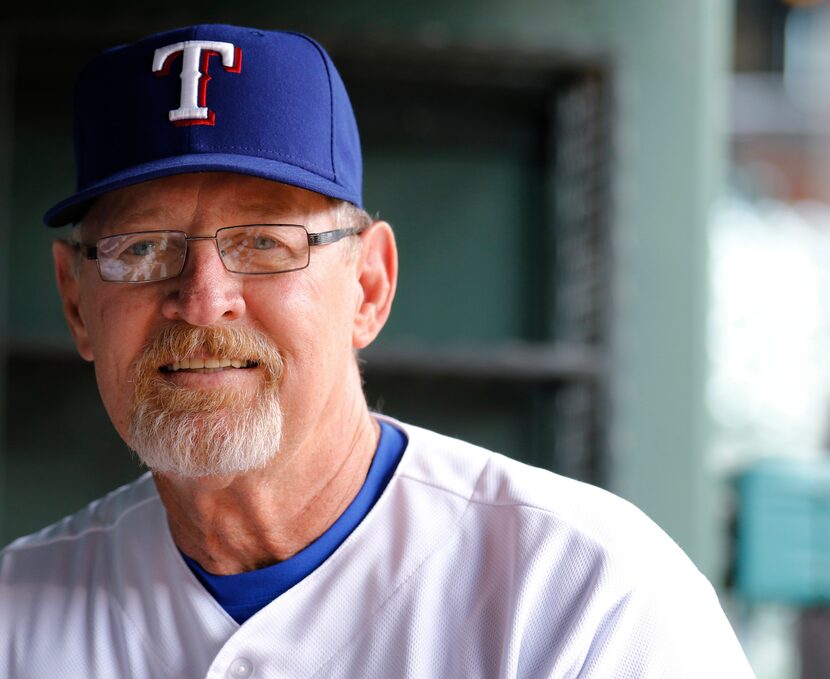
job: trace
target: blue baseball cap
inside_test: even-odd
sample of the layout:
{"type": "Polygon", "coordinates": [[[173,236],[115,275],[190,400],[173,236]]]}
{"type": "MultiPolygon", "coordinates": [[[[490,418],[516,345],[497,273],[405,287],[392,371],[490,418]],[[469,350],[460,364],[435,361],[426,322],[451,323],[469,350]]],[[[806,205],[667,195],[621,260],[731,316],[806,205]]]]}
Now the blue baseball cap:
{"type": "Polygon", "coordinates": [[[317,42],[301,34],[210,24],[187,27],[154,35],[133,44],[112,48],[99,55],[84,69],[76,86],[74,104],[74,134],[77,180],[77,192],[54,206],[43,217],[49,227],[79,221],[96,197],[116,189],[169,175],[207,171],[229,171],[282,182],[362,205],[362,162],[357,126],[346,89],[328,54],[317,42]]]}

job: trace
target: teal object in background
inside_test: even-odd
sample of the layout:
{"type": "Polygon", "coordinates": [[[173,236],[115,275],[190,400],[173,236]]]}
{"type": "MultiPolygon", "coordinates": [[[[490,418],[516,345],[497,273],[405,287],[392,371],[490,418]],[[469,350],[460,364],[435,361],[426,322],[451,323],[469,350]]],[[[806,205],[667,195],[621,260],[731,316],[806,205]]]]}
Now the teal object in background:
{"type": "Polygon", "coordinates": [[[793,605],[813,605],[830,602],[830,460],[809,461],[782,459],[772,459],[760,462],[742,474],[738,481],[739,505],[736,582],[737,590],[746,601],[753,603],[783,603],[793,605]]]}

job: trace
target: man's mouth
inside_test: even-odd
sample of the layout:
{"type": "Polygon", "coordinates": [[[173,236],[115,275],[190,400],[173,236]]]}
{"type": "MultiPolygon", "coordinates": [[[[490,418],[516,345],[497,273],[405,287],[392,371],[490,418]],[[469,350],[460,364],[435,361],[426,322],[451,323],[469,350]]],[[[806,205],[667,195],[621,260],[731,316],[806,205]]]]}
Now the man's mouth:
{"type": "Polygon", "coordinates": [[[241,359],[221,357],[210,357],[208,358],[195,358],[185,359],[164,365],[160,367],[160,371],[167,373],[176,372],[184,370],[204,373],[222,370],[230,368],[245,369],[256,368],[260,365],[258,360],[252,359],[241,359]]]}

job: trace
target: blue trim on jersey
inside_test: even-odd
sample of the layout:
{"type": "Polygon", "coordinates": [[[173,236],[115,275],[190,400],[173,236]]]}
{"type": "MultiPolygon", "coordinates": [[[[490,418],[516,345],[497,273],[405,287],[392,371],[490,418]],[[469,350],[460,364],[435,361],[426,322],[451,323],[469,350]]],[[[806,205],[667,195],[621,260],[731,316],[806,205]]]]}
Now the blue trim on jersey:
{"type": "Polygon", "coordinates": [[[396,428],[384,422],[380,422],[381,432],[377,450],[363,485],[355,498],[343,513],[325,533],[301,551],[284,561],[265,568],[234,575],[215,575],[207,572],[194,560],[182,553],[184,559],[199,581],[234,620],[241,624],[266,605],[306,577],[324,562],[354,530],[369,512],[383,492],[391,478],[405,450],[407,441],[403,433],[396,428]]]}

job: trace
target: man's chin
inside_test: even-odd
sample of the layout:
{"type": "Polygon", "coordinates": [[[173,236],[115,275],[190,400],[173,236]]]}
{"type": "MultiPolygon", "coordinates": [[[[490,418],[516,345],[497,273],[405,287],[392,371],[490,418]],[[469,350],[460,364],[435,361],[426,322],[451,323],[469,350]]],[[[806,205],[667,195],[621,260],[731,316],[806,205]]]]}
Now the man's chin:
{"type": "Polygon", "coordinates": [[[151,401],[140,404],[133,410],[129,431],[130,446],[142,462],[155,473],[187,478],[222,477],[247,473],[264,468],[278,453],[282,432],[282,412],[276,395],[262,396],[241,408],[237,398],[232,408],[218,393],[186,390],[189,403],[163,404],[151,401]]]}

